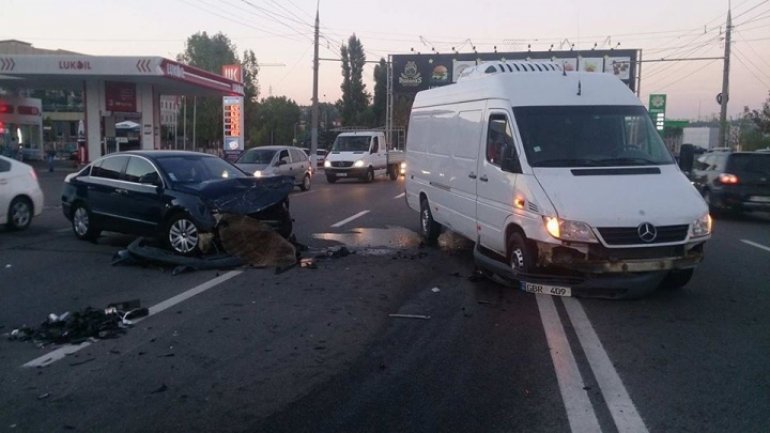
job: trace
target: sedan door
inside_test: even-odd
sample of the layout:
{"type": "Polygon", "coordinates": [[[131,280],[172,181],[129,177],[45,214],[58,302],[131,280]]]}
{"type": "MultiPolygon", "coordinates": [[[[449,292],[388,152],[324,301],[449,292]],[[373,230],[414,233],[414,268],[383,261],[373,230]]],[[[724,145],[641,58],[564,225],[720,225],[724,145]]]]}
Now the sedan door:
{"type": "Polygon", "coordinates": [[[14,189],[11,180],[12,175],[11,172],[11,163],[3,158],[0,158],[0,221],[4,221],[8,214],[9,207],[11,198],[12,198],[14,189]]]}
{"type": "Polygon", "coordinates": [[[127,191],[125,187],[125,182],[121,181],[122,174],[128,160],[128,155],[106,156],[94,165],[88,178],[84,179],[87,191],[87,204],[98,223],[105,230],[123,231],[125,224],[124,216],[127,208],[125,201],[127,191]]]}
{"type": "Polygon", "coordinates": [[[161,229],[164,204],[163,195],[161,191],[163,184],[161,177],[155,166],[147,159],[140,156],[132,155],[129,160],[125,172],[125,185],[126,219],[131,226],[133,232],[153,235],[161,229]]]}

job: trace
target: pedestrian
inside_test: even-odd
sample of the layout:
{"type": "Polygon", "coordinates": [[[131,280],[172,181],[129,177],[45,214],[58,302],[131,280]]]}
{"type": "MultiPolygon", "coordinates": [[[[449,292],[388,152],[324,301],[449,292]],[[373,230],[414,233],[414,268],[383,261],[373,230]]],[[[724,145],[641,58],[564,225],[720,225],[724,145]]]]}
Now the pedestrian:
{"type": "Polygon", "coordinates": [[[55,151],[53,145],[49,145],[47,151],[47,156],[48,168],[49,172],[54,172],[54,161],[56,152],[55,151]]]}
{"type": "Polygon", "coordinates": [[[18,150],[16,154],[16,159],[19,161],[23,161],[24,153],[24,148],[23,144],[20,144],[18,150]]]}

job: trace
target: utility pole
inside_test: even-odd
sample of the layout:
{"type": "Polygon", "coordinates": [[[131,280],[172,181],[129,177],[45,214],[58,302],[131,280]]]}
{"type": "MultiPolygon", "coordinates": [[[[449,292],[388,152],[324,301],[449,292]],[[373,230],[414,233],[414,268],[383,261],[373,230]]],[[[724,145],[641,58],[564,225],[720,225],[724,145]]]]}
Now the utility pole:
{"type": "Polygon", "coordinates": [[[317,11],[315,19],[314,42],[313,78],[312,110],[311,117],[311,136],[310,159],[313,170],[315,170],[317,166],[318,131],[319,119],[318,92],[319,55],[319,16],[320,0],[317,3],[317,11]]]}
{"type": "Polygon", "coordinates": [[[728,11],[726,29],[725,45],[724,60],[723,79],[721,97],[721,101],[719,139],[719,147],[727,147],[728,143],[727,137],[729,130],[727,123],[727,107],[729,96],[729,75],[730,57],[731,35],[731,12],[729,8],[728,11]]]}

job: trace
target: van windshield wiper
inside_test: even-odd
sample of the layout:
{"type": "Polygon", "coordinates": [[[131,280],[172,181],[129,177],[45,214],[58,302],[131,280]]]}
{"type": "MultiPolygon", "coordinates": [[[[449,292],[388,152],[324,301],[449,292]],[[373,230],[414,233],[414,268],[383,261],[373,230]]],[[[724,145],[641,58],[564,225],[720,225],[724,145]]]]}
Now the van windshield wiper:
{"type": "Polygon", "coordinates": [[[532,165],[538,167],[569,167],[592,166],[596,166],[598,161],[594,159],[578,158],[565,158],[563,159],[550,159],[538,162],[532,165]]]}
{"type": "Polygon", "coordinates": [[[636,157],[624,157],[622,158],[608,158],[597,160],[596,161],[597,164],[605,166],[612,165],[630,166],[643,165],[658,165],[663,163],[646,158],[636,157]]]}

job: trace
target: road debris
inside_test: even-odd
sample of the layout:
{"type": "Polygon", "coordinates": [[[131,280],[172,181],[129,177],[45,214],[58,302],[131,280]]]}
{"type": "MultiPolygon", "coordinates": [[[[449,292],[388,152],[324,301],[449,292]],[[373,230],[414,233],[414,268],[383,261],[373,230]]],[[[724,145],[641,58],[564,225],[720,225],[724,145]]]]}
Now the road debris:
{"type": "Polygon", "coordinates": [[[388,315],[391,318],[398,318],[415,319],[428,320],[432,317],[428,315],[408,314],[399,314],[393,313],[388,315]]]}
{"type": "Polygon", "coordinates": [[[434,293],[439,293],[441,291],[439,287],[434,287],[430,290],[434,293]]]}
{"type": "Polygon", "coordinates": [[[283,267],[295,264],[297,260],[296,250],[294,245],[265,222],[244,215],[226,214],[221,217],[218,227],[219,238],[225,251],[239,258],[246,264],[256,267],[283,267]]]}
{"type": "MultiPolygon", "coordinates": [[[[70,312],[65,312],[61,314],[50,313],[45,321],[36,328],[32,328],[25,325],[12,330],[7,336],[10,341],[32,341],[40,345],[52,344],[78,344],[89,340],[115,338],[123,334],[127,328],[134,324],[131,320],[149,315],[149,309],[141,307],[139,300],[110,303],[104,310],[87,307],[80,311],[70,312]]],[[[78,362],[70,365],[80,365],[78,362]]]]}
{"type": "Polygon", "coordinates": [[[160,387],[152,391],[151,394],[161,393],[166,391],[168,389],[167,385],[163,384],[160,387]]]}

